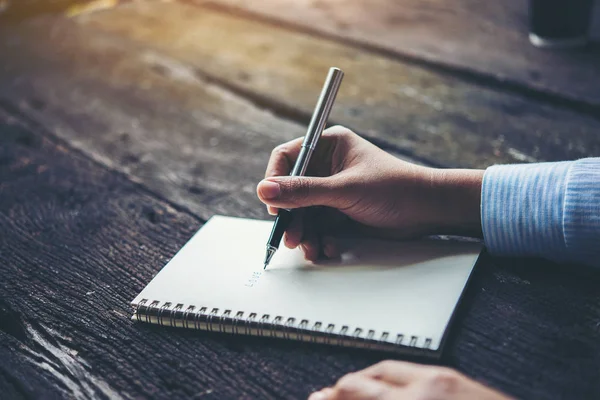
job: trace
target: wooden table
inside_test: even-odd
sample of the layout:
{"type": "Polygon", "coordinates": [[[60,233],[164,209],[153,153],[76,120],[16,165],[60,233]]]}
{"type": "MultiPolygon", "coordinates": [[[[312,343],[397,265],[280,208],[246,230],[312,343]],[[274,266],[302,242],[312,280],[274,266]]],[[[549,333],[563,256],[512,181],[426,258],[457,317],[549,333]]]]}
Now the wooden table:
{"type": "MultiPolygon", "coordinates": [[[[600,154],[600,56],[597,50],[566,53],[540,51],[527,44],[525,1],[502,2],[418,0],[362,2],[357,0],[252,2],[191,0],[171,2],[129,2],[101,11],[82,13],[75,9],[8,22],[0,19],[0,398],[301,398],[347,373],[389,357],[385,354],[155,327],[132,323],[129,302],[206,220],[215,214],[268,218],[254,191],[273,146],[303,134],[327,68],[335,64],[347,72],[331,120],[349,127],[396,156],[427,165],[482,168],[495,163],[526,162],[571,159],[600,154]]],[[[503,259],[486,256],[467,292],[441,362],[494,387],[521,398],[600,398],[600,273],[589,268],[528,259],[503,259]]]]}

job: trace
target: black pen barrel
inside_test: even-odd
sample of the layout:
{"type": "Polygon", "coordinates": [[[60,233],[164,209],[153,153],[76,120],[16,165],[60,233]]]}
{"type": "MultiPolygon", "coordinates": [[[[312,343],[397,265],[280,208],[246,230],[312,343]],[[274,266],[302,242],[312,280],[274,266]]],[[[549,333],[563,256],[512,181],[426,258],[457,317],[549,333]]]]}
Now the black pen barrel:
{"type": "Polygon", "coordinates": [[[267,245],[278,249],[281,241],[285,232],[289,226],[291,222],[292,218],[292,211],[283,209],[280,209],[277,216],[272,229],[267,245]]]}

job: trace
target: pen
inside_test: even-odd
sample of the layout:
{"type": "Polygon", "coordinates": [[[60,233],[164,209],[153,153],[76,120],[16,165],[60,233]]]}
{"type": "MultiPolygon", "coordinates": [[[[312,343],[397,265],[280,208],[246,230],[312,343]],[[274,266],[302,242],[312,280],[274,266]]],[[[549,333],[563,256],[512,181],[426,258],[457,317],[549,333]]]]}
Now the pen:
{"type": "MultiPolygon", "coordinates": [[[[312,155],[317,145],[319,139],[325,126],[343,77],[344,73],[338,68],[332,67],[329,71],[308,127],[306,135],[302,144],[300,152],[290,176],[303,176],[305,173],[312,155]]],[[[264,267],[265,270],[278,248],[282,238],[292,219],[292,210],[280,209],[274,223],[267,245],[264,267]]]]}

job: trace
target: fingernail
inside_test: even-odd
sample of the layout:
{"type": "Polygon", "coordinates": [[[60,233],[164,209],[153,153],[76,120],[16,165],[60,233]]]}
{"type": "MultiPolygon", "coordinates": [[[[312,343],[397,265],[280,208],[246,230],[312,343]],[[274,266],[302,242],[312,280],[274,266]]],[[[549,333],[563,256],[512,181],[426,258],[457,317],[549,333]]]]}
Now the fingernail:
{"type": "Polygon", "coordinates": [[[326,236],[322,238],[323,254],[330,259],[335,259],[339,257],[339,252],[338,247],[334,238],[326,236]]]}
{"type": "Polygon", "coordinates": [[[270,206],[267,206],[267,210],[269,214],[273,216],[277,215],[278,211],[278,209],[274,207],[270,206]]]}
{"type": "Polygon", "coordinates": [[[281,192],[279,184],[271,181],[264,180],[259,183],[259,191],[262,197],[266,199],[273,199],[278,198],[281,192]]]}
{"type": "Polygon", "coordinates": [[[328,393],[327,391],[323,390],[315,392],[314,392],[309,396],[308,400],[326,400],[329,398],[328,393]]]}

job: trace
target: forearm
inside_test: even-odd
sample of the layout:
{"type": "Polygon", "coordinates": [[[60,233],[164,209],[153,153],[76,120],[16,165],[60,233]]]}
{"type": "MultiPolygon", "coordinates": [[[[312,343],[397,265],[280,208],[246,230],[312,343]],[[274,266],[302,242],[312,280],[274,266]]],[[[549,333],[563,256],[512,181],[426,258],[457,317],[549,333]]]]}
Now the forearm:
{"type": "Polygon", "coordinates": [[[481,215],[480,211],[482,182],[485,170],[463,169],[433,169],[431,173],[430,182],[433,192],[434,208],[439,225],[435,230],[442,234],[461,235],[475,237],[482,237],[481,215]]]}
{"type": "Polygon", "coordinates": [[[431,191],[433,220],[438,221],[434,231],[441,233],[483,237],[486,246],[491,254],[506,256],[537,256],[561,262],[577,262],[593,265],[600,265],[600,158],[590,158],[571,162],[543,163],[493,166],[486,170],[430,169],[429,180],[431,191]]]}

